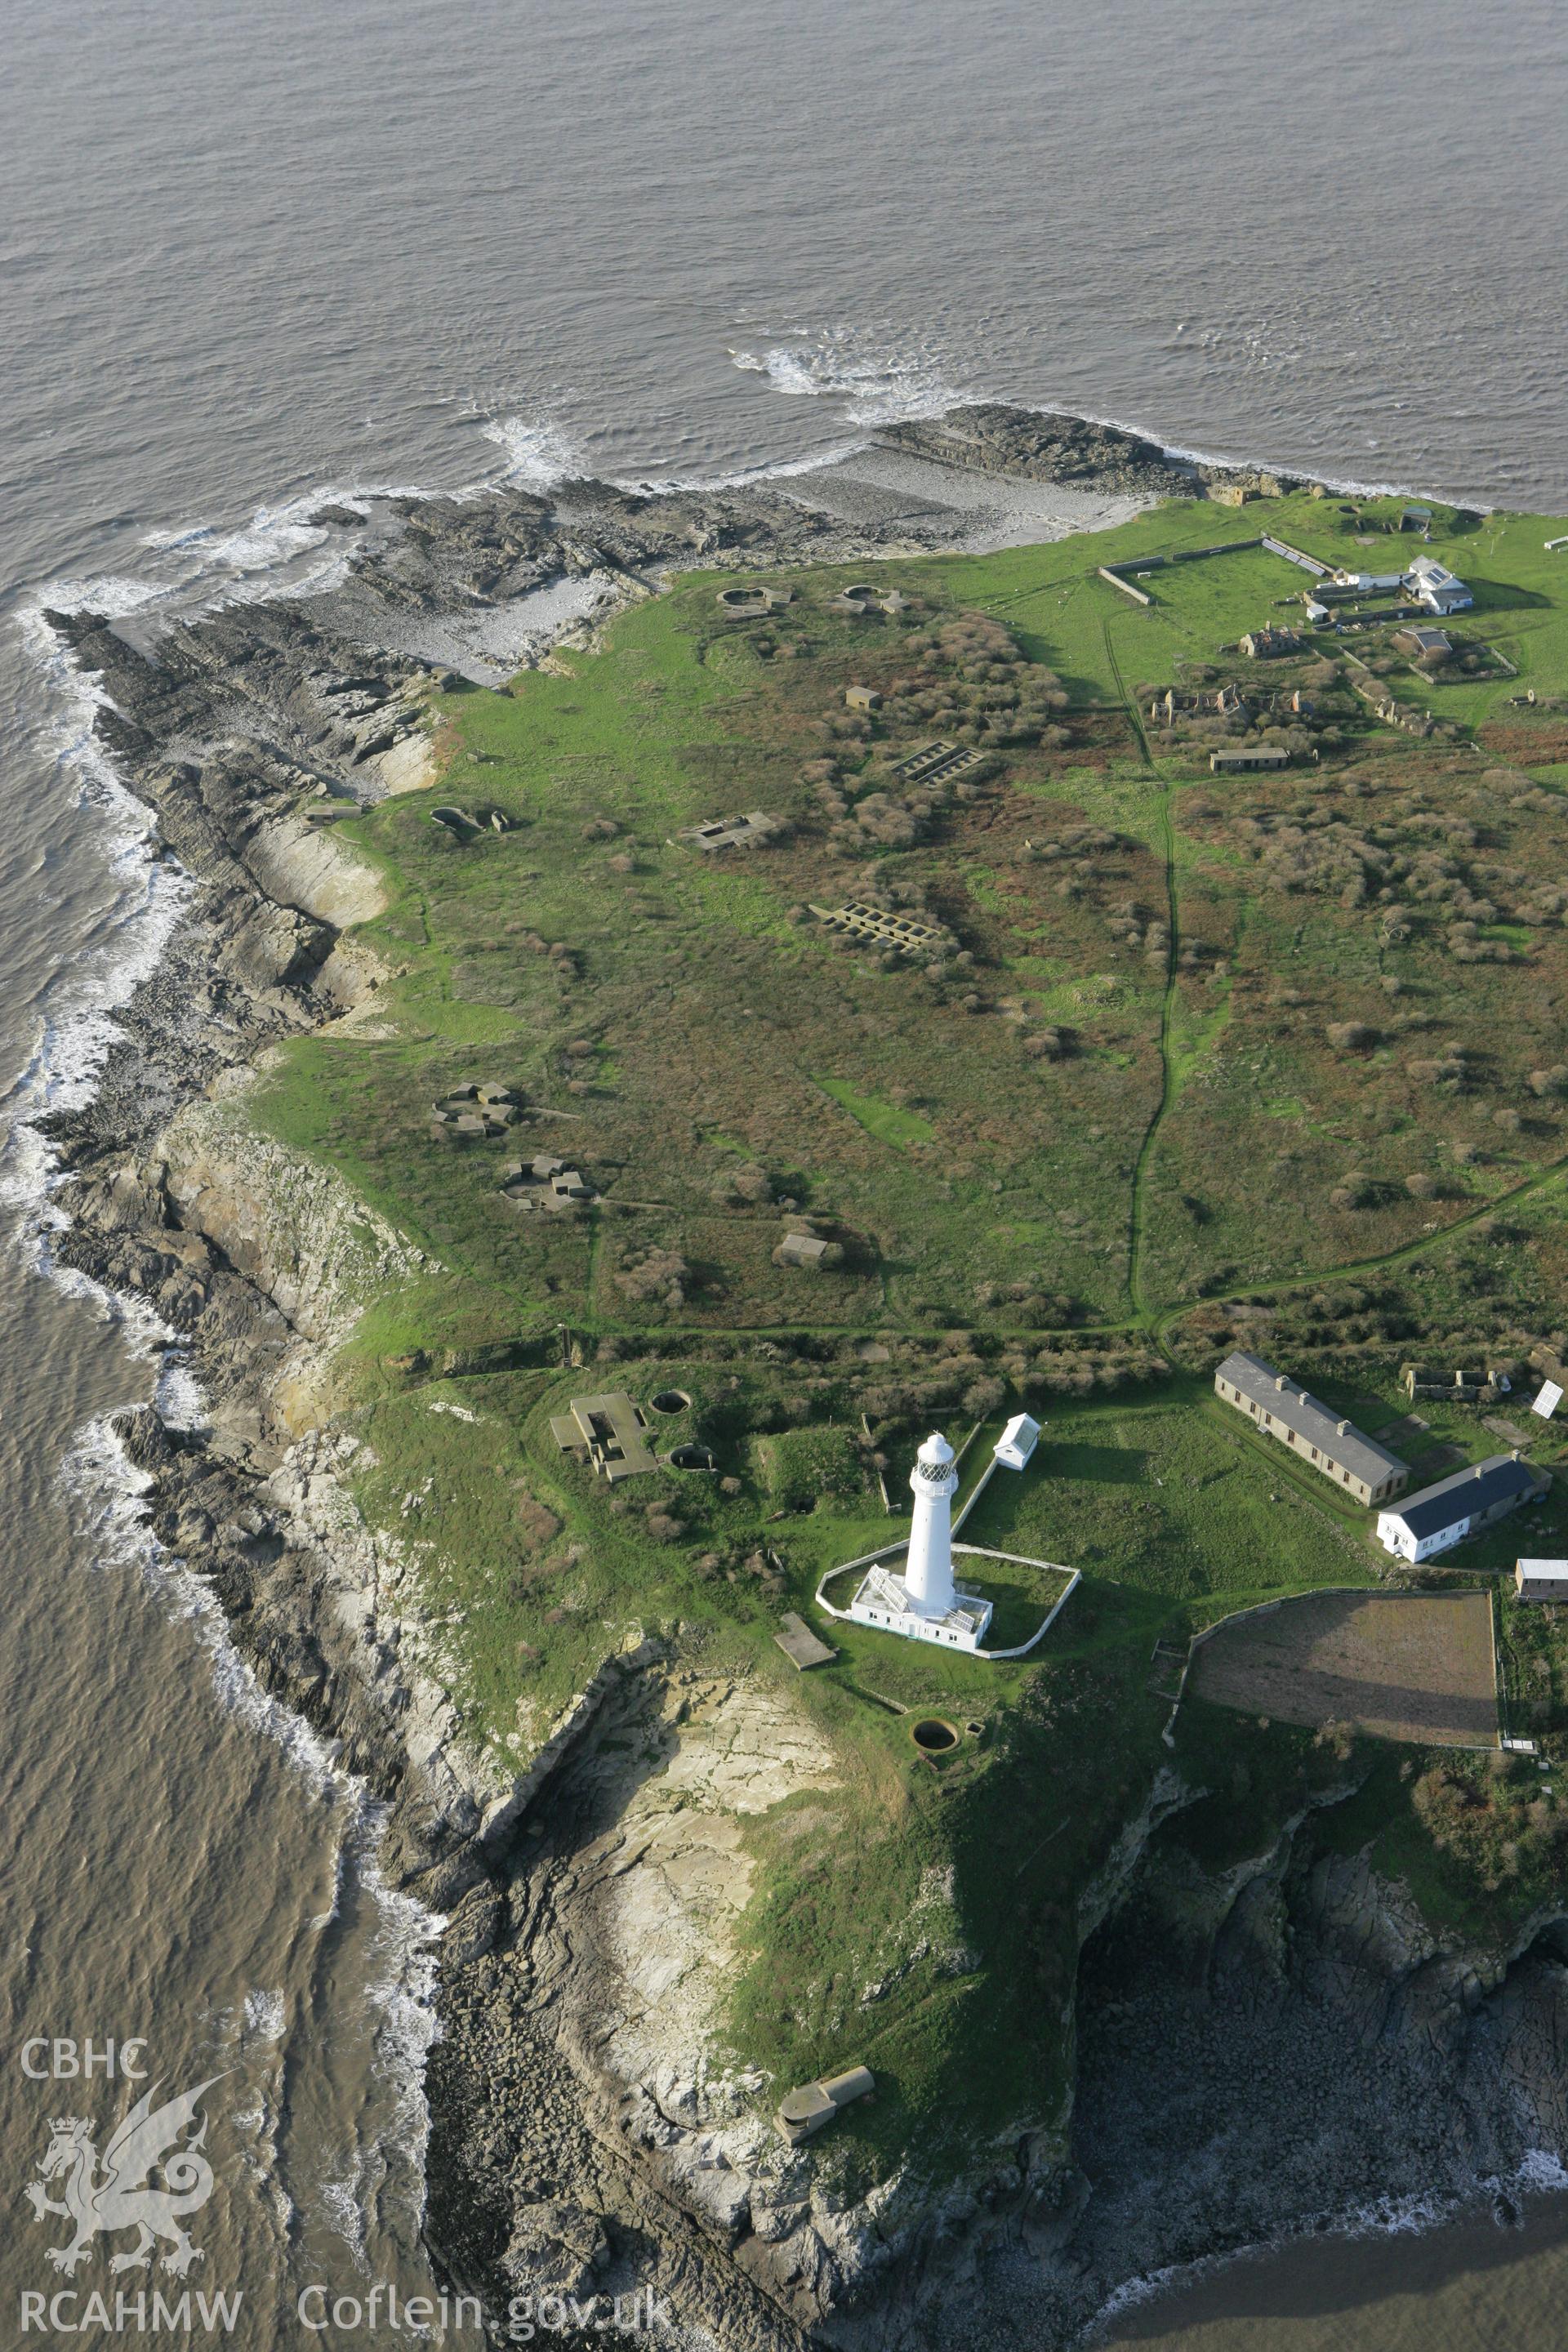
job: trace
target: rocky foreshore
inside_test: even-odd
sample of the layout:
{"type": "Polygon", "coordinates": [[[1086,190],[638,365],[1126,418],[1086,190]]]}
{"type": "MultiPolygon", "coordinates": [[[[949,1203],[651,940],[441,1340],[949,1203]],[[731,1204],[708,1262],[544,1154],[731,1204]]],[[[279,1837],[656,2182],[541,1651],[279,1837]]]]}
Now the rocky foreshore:
{"type": "Polygon", "coordinates": [[[1274,471],[1178,457],[1142,436],[1094,421],[1021,410],[1002,404],[975,404],[935,417],[897,421],[879,429],[878,444],[908,456],[994,477],[1086,488],[1097,492],[1149,499],[1199,498],[1234,488],[1266,497],[1280,496],[1301,486],[1301,478],[1274,471]]]}
{"type": "MultiPolygon", "coordinates": [[[[372,1019],[382,974],[353,933],[379,904],[374,879],[333,846],[331,812],[427,780],[423,695],[432,674],[494,678],[546,642],[539,603],[572,586],[579,627],[687,564],[842,560],[942,542],[931,517],[848,526],[810,506],[808,488],[647,496],[578,482],[544,496],[504,488],[471,499],[380,500],[319,518],[353,555],[331,593],[226,608],[148,637],[90,613],[54,616],[78,663],[100,681],[100,731],[193,885],[182,928],[127,1009],[94,1101],[47,1123],[63,1171],[57,1258],[152,1305],[187,1351],[207,1404],[204,1427],[174,1430],[142,1406],[121,1423],[159,1538],[208,1579],[259,1679],[324,1733],[388,1805],[384,1874],[446,1916],[430,2095],[428,2238],[438,2263],[498,2312],[513,2294],[652,2291],[668,2314],[735,2347],[1058,2342],[1082,2327],[1129,2275],[1331,2215],[1365,2198],[1374,2172],[1415,2192],[1516,2165],[1535,2131],[1564,2137],[1553,2055],[1563,1976],[1547,1931],[1511,1956],[1437,1950],[1391,1889],[1309,1870],[1294,1832],[1234,1883],[1171,1890],[1167,1863],[1135,1843],[1086,1919],[1085,2066],[1074,2146],[1042,2129],[958,2182],[904,2181],[858,2203],[837,2197],[750,2120],[745,2084],[707,2070],[697,2009],[644,2030],[648,1938],[687,1936],[689,1981],[724,1935],[739,1816],[833,1768],[759,1690],[720,1671],[693,1639],[668,1627],[610,1657],[518,1778],[467,1749],[442,1685],[442,1655],[397,1545],[364,1527],[342,1480],[355,1442],[332,1428],[330,1358],[368,1296],[416,1269],[419,1255],[327,1173],[268,1145],[245,1120],[247,1075],[270,1046],[308,1026],[372,1019]],[[1129,1968],[1125,1941],[1181,1895],[1181,1969],[1129,1968]],[[667,1904],[672,1885],[715,1887],[707,1911],[667,1904]],[[672,1779],[700,1800],[668,1814],[658,1793],[672,1779]],[[1220,2168],[1212,2153],[1227,2129],[1245,2159],[1220,2168]]],[[[1068,420],[976,408],[883,437],[938,464],[1147,496],[1201,493],[1202,474],[1131,436],[1068,420]]]]}

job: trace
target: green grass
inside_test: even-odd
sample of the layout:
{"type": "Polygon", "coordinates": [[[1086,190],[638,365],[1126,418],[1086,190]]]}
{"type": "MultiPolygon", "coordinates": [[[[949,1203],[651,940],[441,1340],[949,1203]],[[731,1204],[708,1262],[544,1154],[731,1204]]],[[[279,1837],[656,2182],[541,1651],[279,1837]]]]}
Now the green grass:
{"type": "Polygon", "coordinates": [[[931,1142],[936,1131],[928,1120],[896,1105],[858,1092],[846,1081],[818,1076],[815,1082],[849,1114],[862,1129],[880,1140],[900,1150],[911,1143],[931,1142]]]}
{"type": "MultiPolygon", "coordinates": [[[[1281,1483],[1295,1465],[1252,1444],[1237,1416],[1233,1429],[1205,1383],[1182,1381],[1152,1397],[1048,1408],[1035,1465],[1021,1478],[998,1472],[964,1529],[965,1540],[1079,1565],[1090,1580],[1128,1583],[1169,1603],[1173,1627],[1196,1627],[1215,1613],[1279,1591],[1361,1580],[1372,1567],[1364,1548],[1332,1510],[1332,1489],[1302,1486],[1298,1508],[1280,1508],[1281,1483]]],[[[1071,1603],[1060,1623],[1070,1641],[1079,1614],[1071,1603]]]]}
{"type": "Polygon", "coordinates": [[[1556,1900],[1560,1881],[1558,1822],[1565,1819],[1549,1802],[1546,1821],[1539,1830],[1529,1822],[1529,1808],[1542,1808],[1541,1776],[1527,1759],[1498,1770],[1503,1759],[1385,1748],[1371,1755],[1361,1787],[1350,1801],[1325,1812],[1315,1827],[1319,1843],[1331,1853],[1364,1854],[1377,1872],[1404,1885],[1435,1934],[1451,1937],[1457,1929],[1485,1951],[1507,1953],[1530,1912],[1556,1900]],[[1436,1840],[1415,1807],[1420,1778],[1430,1772],[1443,1773],[1472,1793],[1473,1836],[1463,1842],[1436,1840]]]}

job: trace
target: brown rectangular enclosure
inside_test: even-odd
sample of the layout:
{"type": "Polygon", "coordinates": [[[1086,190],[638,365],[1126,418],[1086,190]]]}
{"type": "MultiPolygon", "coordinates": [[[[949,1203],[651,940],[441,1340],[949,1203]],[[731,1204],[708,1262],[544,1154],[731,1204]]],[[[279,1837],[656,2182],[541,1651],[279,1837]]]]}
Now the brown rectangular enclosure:
{"type": "Polygon", "coordinates": [[[1495,1743],[1498,1730],[1489,1594],[1479,1592],[1435,1595],[1318,1594],[1290,1600],[1220,1629],[1195,1651],[1189,1686],[1194,1696],[1236,1709],[1303,1726],[1345,1721],[1376,1737],[1419,1743],[1477,1746],[1495,1743]]]}

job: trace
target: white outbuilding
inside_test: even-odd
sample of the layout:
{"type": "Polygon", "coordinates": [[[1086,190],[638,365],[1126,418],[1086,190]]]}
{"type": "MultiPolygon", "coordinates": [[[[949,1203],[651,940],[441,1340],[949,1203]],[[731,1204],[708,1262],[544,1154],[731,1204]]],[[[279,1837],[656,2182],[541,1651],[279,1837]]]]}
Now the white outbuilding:
{"type": "Polygon", "coordinates": [[[1558,1601],[1568,1600],[1568,1559],[1522,1558],[1516,1559],[1515,1572],[1516,1594],[1522,1601],[1558,1601]]]}
{"type": "Polygon", "coordinates": [[[1020,1471],[1026,1467],[1033,1454],[1040,1434],[1040,1424],[1026,1414],[1020,1413],[1013,1417],[1006,1424],[994,1450],[994,1458],[998,1465],[1020,1471]]]}

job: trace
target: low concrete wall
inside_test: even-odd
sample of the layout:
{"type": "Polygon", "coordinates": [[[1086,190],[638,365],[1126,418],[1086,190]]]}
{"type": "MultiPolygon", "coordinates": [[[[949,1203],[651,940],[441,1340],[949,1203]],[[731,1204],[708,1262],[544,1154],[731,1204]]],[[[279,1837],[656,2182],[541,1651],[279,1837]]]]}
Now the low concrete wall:
{"type": "MultiPolygon", "coordinates": [[[[999,1662],[1021,1657],[1034,1649],[1044,1637],[1082,1579],[1082,1570],[1075,1570],[1070,1572],[1068,1584],[1037,1631],[1025,1643],[1004,1650],[978,1650],[973,1654],[992,1662],[999,1662]]],[[[1007,1559],[1016,1556],[1004,1555],[968,1546],[954,1546],[955,1553],[991,1559],[1007,1559]]],[[[1068,1573],[1065,1568],[1054,1563],[1032,1562],[1026,1564],[1057,1567],[1058,1572],[1068,1573]]]]}
{"type": "MultiPolygon", "coordinates": [[[[1153,603],[1152,597],[1111,568],[1101,565],[1099,569],[1100,576],[1106,580],[1140,606],[1148,607],[1153,603]]],[[[1149,569],[1150,565],[1142,564],[1139,569],[1149,569]]]]}
{"type": "Polygon", "coordinates": [[[1266,545],[1268,541],[1260,535],[1224,542],[1202,548],[1174,551],[1169,559],[1172,562],[1197,561],[1266,545]]]}
{"type": "Polygon", "coordinates": [[[1098,566],[1099,575],[1142,607],[1152,604],[1152,596],[1136,585],[1127,574],[1142,573],[1271,544],[1260,535],[1198,548],[1128,560],[1121,564],[1098,566]]]}

